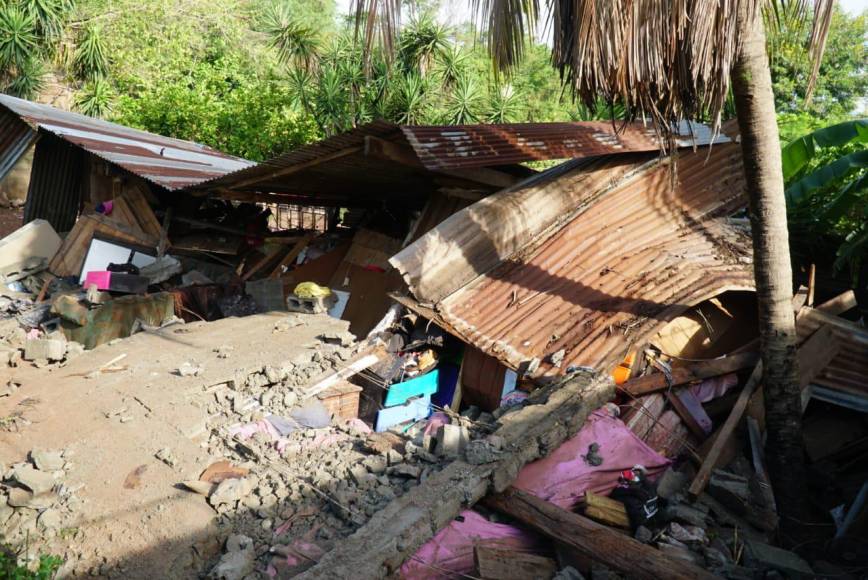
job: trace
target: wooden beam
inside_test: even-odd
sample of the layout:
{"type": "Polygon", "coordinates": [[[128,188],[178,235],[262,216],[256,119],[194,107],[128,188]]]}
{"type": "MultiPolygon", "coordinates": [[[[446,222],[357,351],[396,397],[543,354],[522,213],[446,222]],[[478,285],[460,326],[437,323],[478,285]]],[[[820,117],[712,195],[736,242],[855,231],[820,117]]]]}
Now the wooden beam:
{"type": "Polygon", "coordinates": [[[854,290],[849,290],[817,306],[816,309],[831,315],[839,315],[857,306],[858,305],[854,290]]]}
{"type": "Polygon", "coordinates": [[[759,384],[763,373],[763,366],[761,360],[756,365],[747,382],[741,392],[724,424],[720,428],[714,443],[706,456],[689,489],[690,495],[695,498],[703,492],[720,455],[730,437],[735,430],[743,415],[751,397],[759,384]]]}
{"type": "Polygon", "coordinates": [[[620,385],[619,389],[637,397],[664,390],[702,379],[718,376],[753,367],[759,359],[759,354],[755,352],[743,352],[717,359],[695,363],[689,366],[673,368],[671,374],[672,381],[670,385],[665,374],[661,373],[655,373],[629,380],[620,385]]]}
{"type": "Polygon", "coordinates": [[[316,234],[311,234],[304,237],[295,244],[292,248],[280,261],[270,274],[270,278],[278,278],[282,273],[281,269],[291,263],[298,257],[301,252],[305,249],[316,234]]]}
{"type": "Polygon", "coordinates": [[[806,303],[807,307],[813,307],[814,305],[815,290],[816,280],[816,265],[812,263],[809,270],[808,287],[806,303]]]}
{"type": "MultiPolygon", "coordinates": [[[[716,439],[706,456],[689,489],[691,496],[696,497],[704,491],[712,471],[716,467],[719,457],[745,412],[755,392],[757,397],[761,397],[761,391],[756,390],[762,378],[762,364],[760,360],[754,369],[725,422],[716,434],[716,439]]],[[[816,333],[798,348],[797,355],[800,364],[800,385],[807,385],[828,363],[837,351],[837,346],[828,346],[835,343],[827,330],[822,334],[816,333]],[[801,369],[803,359],[805,363],[805,370],[801,369]],[[830,348],[835,348],[833,353],[830,348]]]]}
{"type": "Polygon", "coordinates": [[[505,172],[487,168],[470,168],[440,169],[433,170],[424,166],[412,148],[371,136],[366,136],[364,151],[366,156],[390,161],[414,168],[471,182],[479,183],[500,189],[511,186],[521,179],[505,172]]]}
{"type": "Polygon", "coordinates": [[[585,502],[585,516],[604,524],[626,529],[630,527],[629,517],[622,502],[594,493],[590,491],[586,491],[584,500],[585,502]]]}
{"type": "Polygon", "coordinates": [[[440,471],[432,474],[408,493],[392,501],[352,535],[344,539],[315,566],[298,577],[302,579],[365,578],[381,578],[393,573],[426,541],[468,507],[473,505],[488,493],[505,490],[514,480],[522,467],[554,450],[581,428],[589,414],[614,396],[614,386],[609,377],[578,372],[567,380],[543,387],[530,395],[527,404],[519,410],[500,417],[501,427],[495,432],[504,444],[497,460],[489,463],[473,464],[459,458],[440,471]]]}
{"type": "Polygon", "coordinates": [[[482,502],[485,506],[511,516],[531,528],[559,542],[566,544],[583,556],[602,563],[630,578],[653,580],[664,578],[675,580],[716,579],[713,574],[684,560],[673,558],[654,548],[582,516],[570,512],[520,490],[510,488],[503,493],[488,497],[482,502]]]}
{"type": "Polygon", "coordinates": [[[476,567],[479,577],[485,580],[521,580],[534,579],[547,580],[553,577],[558,569],[557,563],[551,558],[490,545],[480,543],[475,546],[474,553],[476,567]]]}
{"type": "Polygon", "coordinates": [[[314,193],[305,195],[277,192],[271,193],[256,191],[235,191],[222,188],[207,193],[212,197],[232,201],[252,203],[279,204],[316,206],[330,207],[365,206],[372,206],[372,203],[361,204],[357,202],[350,204],[350,200],[346,197],[338,196],[325,196],[314,193]]]}
{"type": "Polygon", "coordinates": [[[302,162],[258,176],[249,178],[232,184],[227,188],[230,190],[239,190],[252,185],[258,184],[297,173],[315,166],[361,152],[364,148],[361,146],[354,146],[335,151],[331,153],[314,158],[305,162],[302,162]]]}

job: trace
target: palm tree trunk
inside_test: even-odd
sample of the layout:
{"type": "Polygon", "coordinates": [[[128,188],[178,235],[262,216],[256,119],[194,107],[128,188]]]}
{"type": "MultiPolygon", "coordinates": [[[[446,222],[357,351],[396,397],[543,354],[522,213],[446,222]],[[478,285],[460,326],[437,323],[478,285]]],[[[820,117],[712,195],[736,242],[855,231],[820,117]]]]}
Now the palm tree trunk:
{"type": "Polygon", "coordinates": [[[746,175],[753,243],[755,276],[759,314],[759,328],[764,375],[764,393],[767,435],[766,458],[781,520],[781,532],[791,541],[797,537],[804,499],[805,474],[801,429],[801,400],[797,368],[795,323],[792,305],[793,288],[781,159],[781,153],[770,73],[761,18],[749,16],[743,8],[740,17],[742,47],[732,72],[733,87],[746,175]]]}

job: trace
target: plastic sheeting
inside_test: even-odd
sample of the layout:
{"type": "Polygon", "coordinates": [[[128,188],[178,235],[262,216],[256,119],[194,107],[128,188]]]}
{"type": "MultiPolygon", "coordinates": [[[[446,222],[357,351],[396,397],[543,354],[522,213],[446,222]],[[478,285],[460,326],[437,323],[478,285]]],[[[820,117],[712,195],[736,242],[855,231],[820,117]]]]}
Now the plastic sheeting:
{"type": "Polygon", "coordinates": [[[511,525],[494,523],[489,521],[475,511],[465,510],[455,519],[418,550],[401,568],[401,577],[415,580],[458,577],[463,574],[471,574],[474,569],[474,546],[483,543],[517,551],[538,552],[544,547],[538,535],[511,525]]]}
{"type": "MultiPolygon", "coordinates": [[[[587,491],[608,495],[617,484],[620,472],[640,463],[647,468],[649,476],[654,477],[669,465],[669,460],[657,453],[636,436],[621,420],[611,415],[607,407],[594,411],[580,431],[547,457],[527,465],[520,472],[514,486],[569,510],[573,510],[587,491]],[[599,445],[597,453],[603,460],[602,464],[593,467],[583,459],[592,443],[599,445]]],[[[409,579],[450,578],[473,574],[474,570],[473,548],[480,541],[505,542],[516,549],[537,550],[541,548],[538,537],[516,526],[492,523],[477,513],[468,510],[461,513],[464,522],[453,521],[419,549],[401,568],[401,577],[409,579]]]]}
{"type": "Polygon", "coordinates": [[[563,508],[571,510],[582,500],[586,491],[607,495],[618,483],[619,473],[638,464],[644,465],[652,478],[668,466],[670,461],[656,452],[634,434],[621,420],[611,416],[605,408],[595,411],[577,435],[567,441],[547,457],[527,465],[520,472],[513,486],[528,492],[563,508]],[[597,453],[604,460],[600,466],[593,466],[587,463],[582,456],[588,453],[588,448],[593,443],[600,445],[597,453]]]}

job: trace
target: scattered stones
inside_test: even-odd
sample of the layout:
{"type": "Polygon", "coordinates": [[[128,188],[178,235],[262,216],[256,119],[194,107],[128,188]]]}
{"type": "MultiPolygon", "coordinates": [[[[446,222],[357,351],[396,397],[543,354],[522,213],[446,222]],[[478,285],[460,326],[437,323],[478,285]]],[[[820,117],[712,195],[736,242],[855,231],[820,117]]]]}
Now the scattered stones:
{"type": "Polygon", "coordinates": [[[417,466],[406,464],[401,464],[389,468],[387,471],[390,475],[414,479],[418,479],[422,473],[422,469],[417,466]]]}
{"type": "Polygon", "coordinates": [[[253,571],[255,564],[255,553],[253,540],[248,535],[234,534],[227,539],[225,552],[218,563],[210,572],[208,577],[214,580],[241,580],[253,571]]]}
{"type": "Polygon", "coordinates": [[[159,450],[155,453],[155,457],[163,462],[170,467],[174,467],[177,466],[178,462],[171,449],[167,447],[159,450]]]}
{"type": "Polygon", "coordinates": [[[813,569],[800,557],[792,552],[757,541],[750,540],[746,542],[745,556],[747,563],[765,570],[769,569],[776,570],[792,578],[802,577],[807,578],[814,577],[813,569]]]}
{"type": "Polygon", "coordinates": [[[219,483],[215,490],[211,494],[208,499],[212,506],[216,507],[227,504],[233,507],[241,500],[250,494],[252,490],[252,486],[250,482],[247,478],[242,478],[238,479],[227,479],[219,483]]]}
{"type": "Polygon", "coordinates": [[[468,463],[478,465],[497,461],[500,457],[503,450],[503,439],[499,436],[490,434],[487,438],[474,440],[469,443],[465,451],[465,458],[468,463]]]}
{"type": "Polygon", "coordinates": [[[175,374],[182,377],[199,376],[204,372],[204,367],[201,365],[189,361],[184,363],[177,369],[176,368],[175,374]]]}
{"type": "Polygon", "coordinates": [[[599,466],[603,464],[603,458],[599,454],[600,447],[598,443],[594,442],[588,446],[587,454],[581,456],[585,463],[594,467],[599,466]]]}

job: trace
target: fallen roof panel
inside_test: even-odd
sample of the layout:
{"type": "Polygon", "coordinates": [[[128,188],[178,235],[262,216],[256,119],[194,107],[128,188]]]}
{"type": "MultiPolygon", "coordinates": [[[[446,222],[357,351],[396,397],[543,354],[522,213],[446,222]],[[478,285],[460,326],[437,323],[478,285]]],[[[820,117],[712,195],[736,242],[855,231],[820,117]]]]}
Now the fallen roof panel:
{"type": "Polygon", "coordinates": [[[540,374],[559,374],[574,365],[609,371],[637,343],[646,340],[670,320],[700,302],[725,291],[753,289],[749,238],[722,217],[744,205],[744,186],[740,148],[732,143],[678,156],[676,188],[672,188],[669,164],[657,156],[614,156],[588,161],[570,162],[460,211],[390,260],[401,272],[418,302],[434,309],[455,334],[515,369],[538,358],[540,374]],[[564,358],[558,367],[545,361],[561,350],[564,358]]]}
{"type": "MultiPolygon", "coordinates": [[[[623,152],[651,152],[660,150],[660,142],[652,126],[637,122],[623,124],[601,121],[582,122],[486,124],[447,126],[401,126],[401,130],[423,164],[430,169],[495,166],[532,161],[581,158],[623,152]]],[[[685,123],[679,126],[677,145],[681,147],[700,146],[713,142],[722,143],[730,140],[724,135],[714,136],[707,126],[685,123]]]]}
{"type": "Polygon", "coordinates": [[[171,191],[179,190],[255,164],[252,162],[223,153],[201,144],[162,136],[32,102],[0,94],[0,105],[18,116],[33,129],[46,131],[95,155],[171,191]]]}

